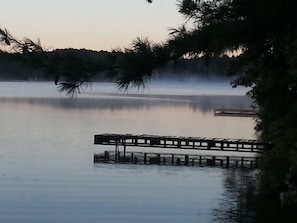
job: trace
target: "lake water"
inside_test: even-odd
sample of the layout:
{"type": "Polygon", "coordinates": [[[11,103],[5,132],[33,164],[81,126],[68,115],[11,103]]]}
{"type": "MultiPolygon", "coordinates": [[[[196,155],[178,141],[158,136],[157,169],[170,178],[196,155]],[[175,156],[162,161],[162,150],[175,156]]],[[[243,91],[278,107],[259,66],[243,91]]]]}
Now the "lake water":
{"type": "Polygon", "coordinates": [[[191,167],[93,164],[93,154],[108,148],[103,146],[93,145],[93,135],[101,133],[119,133],[228,138],[255,139],[254,128],[255,122],[252,118],[236,117],[222,117],[214,116],[214,108],[233,108],[250,109],[251,101],[244,96],[246,89],[232,89],[226,82],[198,83],[152,83],[149,89],[142,91],[131,90],[127,93],[118,92],[112,83],[97,83],[72,100],[63,94],[59,94],[53,83],[43,82],[1,82],[0,88],[0,222],[16,223],[113,222],[220,222],[224,219],[228,222],[238,222],[224,216],[224,203],[228,204],[236,213],[237,200],[226,196],[226,192],[234,194],[228,185],[233,178],[233,185],[241,182],[252,173],[240,170],[203,167],[191,167]]]}

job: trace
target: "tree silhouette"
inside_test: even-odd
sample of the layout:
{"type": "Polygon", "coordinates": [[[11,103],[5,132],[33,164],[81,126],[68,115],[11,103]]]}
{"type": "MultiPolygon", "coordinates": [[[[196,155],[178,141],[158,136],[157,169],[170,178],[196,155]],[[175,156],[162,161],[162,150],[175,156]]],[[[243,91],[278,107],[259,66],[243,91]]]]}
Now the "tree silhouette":
{"type": "MultiPolygon", "coordinates": [[[[274,192],[296,187],[297,183],[296,177],[297,149],[297,23],[297,2],[293,0],[215,0],[211,1],[205,0],[179,0],[179,12],[185,16],[187,22],[192,22],[193,28],[188,30],[176,29],[164,44],[160,50],[166,52],[168,61],[185,55],[198,56],[204,56],[207,64],[215,56],[219,56],[226,53],[238,55],[228,68],[227,73],[236,77],[233,86],[243,85],[251,88],[249,94],[258,106],[260,110],[257,128],[262,131],[263,140],[275,142],[275,150],[264,159],[282,173],[280,177],[268,177],[264,180],[267,191],[274,192]],[[286,165],[282,165],[284,157],[287,156],[286,165]],[[274,160],[273,165],[270,160],[274,160]]],[[[136,76],[139,80],[144,80],[152,75],[141,72],[136,76]]],[[[273,174],[271,170],[263,171],[263,176],[273,174]]],[[[266,164],[262,166],[269,168],[266,164]]]]}
{"type": "Polygon", "coordinates": [[[41,53],[45,51],[46,51],[43,47],[39,39],[35,42],[28,38],[19,39],[15,37],[6,29],[1,29],[0,27],[0,43],[4,44],[5,45],[9,48],[8,51],[14,53],[20,53],[24,54],[29,53],[41,53]]]}

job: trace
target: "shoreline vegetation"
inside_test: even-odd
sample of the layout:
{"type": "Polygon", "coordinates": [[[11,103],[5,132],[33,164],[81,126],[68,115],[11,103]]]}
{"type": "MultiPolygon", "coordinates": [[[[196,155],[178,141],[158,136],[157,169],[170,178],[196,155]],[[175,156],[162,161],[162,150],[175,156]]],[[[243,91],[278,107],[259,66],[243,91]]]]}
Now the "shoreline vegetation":
{"type": "MultiPolygon", "coordinates": [[[[161,67],[154,73],[154,78],[159,79],[171,79],[184,80],[193,78],[210,79],[220,79],[225,80],[228,78],[225,74],[226,69],[232,59],[231,57],[226,56],[222,57],[212,58],[208,65],[204,58],[188,59],[179,59],[174,66],[174,67],[170,64],[161,67]]],[[[53,77],[48,75],[46,71],[41,69],[37,69],[33,66],[28,64],[24,55],[16,53],[15,54],[4,52],[0,52],[0,81],[53,81],[53,77]]],[[[68,49],[57,49],[46,53],[49,57],[58,55],[62,58],[64,56],[70,56],[81,62],[88,61],[92,61],[94,62],[104,60],[113,55],[112,52],[104,51],[95,51],[83,49],[74,49],[70,48],[68,49]]],[[[96,82],[105,81],[112,81],[107,72],[100,72],[91,80],[96,82]]]]}

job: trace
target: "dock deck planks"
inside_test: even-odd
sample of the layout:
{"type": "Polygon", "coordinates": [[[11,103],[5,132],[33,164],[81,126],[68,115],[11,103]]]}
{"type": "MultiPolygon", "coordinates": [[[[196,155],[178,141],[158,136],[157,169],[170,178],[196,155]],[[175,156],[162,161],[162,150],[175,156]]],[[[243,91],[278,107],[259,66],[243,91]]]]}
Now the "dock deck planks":
{"type": "Polygon", "coordinates": [[[103,134],[99,134],[94,136],[94,144],[107,145],[116,145],[144,147],[168,148],[181,149],[206,150],[234,151],[239,152],[258,152],[260,153],[266,150],[270,150],[272,148],[272,144],[268,143],[264,143],[256,140],[230,139],[212,138],[190,137],[163,136],[151,135],[143,135],[121,134],[113,134],[105,133],[103,134]]]}

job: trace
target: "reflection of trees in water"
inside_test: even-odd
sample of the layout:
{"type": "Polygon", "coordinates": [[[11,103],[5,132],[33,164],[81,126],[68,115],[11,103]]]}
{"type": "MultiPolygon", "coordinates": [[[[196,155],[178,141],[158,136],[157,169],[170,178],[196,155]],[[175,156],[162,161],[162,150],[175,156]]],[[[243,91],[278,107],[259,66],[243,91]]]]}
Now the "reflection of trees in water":
{"type": "Polygon", "coordinates": [[[244,96],[185,96],[163,95],[134,95],[112,94],[105,94],[98,97],[88,98],[78,97],[77,99],[61,98],[0,98],[0,102],[5,103],[27,103],[34,107],[34,105],[41,106],[48,106],[56,108],[71,109],[75,108],[78,109],[94,109],[111,110],[148,109],[152,109],[158,107],[189,107],[195,111],[197,110],[203,112],[203,113],[212,112],[213,109],[220,108],[249,109],[251,105],[251,100],[244,96]]]}
{"type": "Polygon", "coordinates": [[[214,109],[250,109],[252,104],[252,102],[248,97],[244,96],[235,96],[223,95],[221,96],[194,96],[190,102],[189,100],[189,105],[192,109],[196,110],[196,109],[201,111],[202,112],[209,112],[213,110],[214,109]]]}
{"type": "Polygon", "coordinates": [[[218,208],[213,211],[214,218],[214,222],[231,223],[246,223],[255,222],[256,211],[255,209],[256,203],[257,187],[256,178],[257,172],[254,170],[227,169],[226,169],[225,173],[224,186],[224,191],[223,198],[220,200],[218,208]]]}
{"type": "Polygon", "coordinates": [[[213,211],[214,222],[223,223],[278,223],[282,222],[291,223],[296,223],[297,215],[297,206],[281,206],[278,197],[267,197],[259,190],[258,183],[258,175],[256,170],[226,169],[225,173],[223,198],[219,202],[218,208],[213,211]]]}

